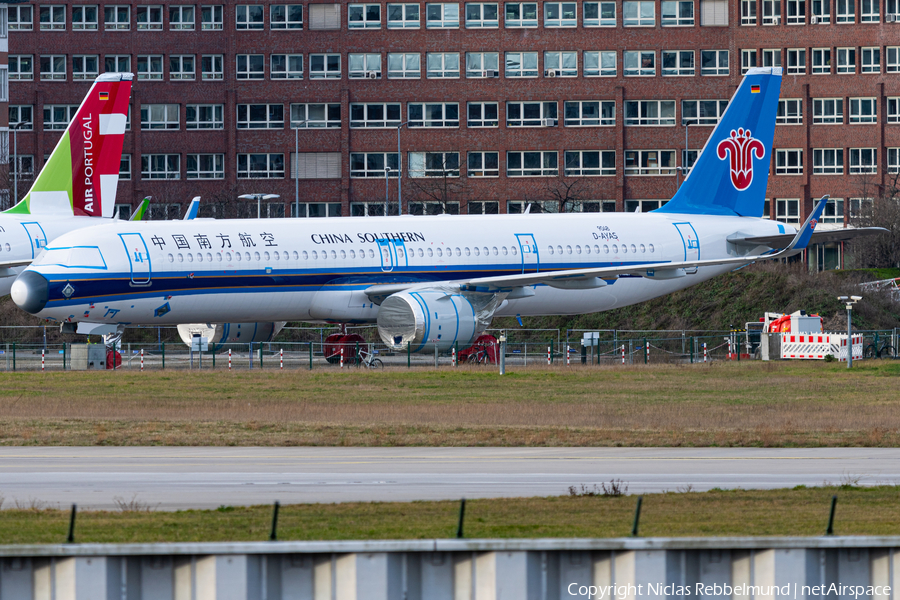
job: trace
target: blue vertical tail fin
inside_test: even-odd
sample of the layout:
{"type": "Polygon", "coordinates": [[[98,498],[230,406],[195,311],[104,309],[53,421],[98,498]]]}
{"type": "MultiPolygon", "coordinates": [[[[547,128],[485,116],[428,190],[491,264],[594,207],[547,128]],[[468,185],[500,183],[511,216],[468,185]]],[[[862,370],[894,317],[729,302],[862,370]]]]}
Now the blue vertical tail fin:
{"type": "Polygon", "coordinates": [[[760,217],[763,212],[773,141],[782,72],[781,68],[753,68],[748,71],[722,117],[675,196],[656,212],[686,214],[712,214],[760,217]]]}

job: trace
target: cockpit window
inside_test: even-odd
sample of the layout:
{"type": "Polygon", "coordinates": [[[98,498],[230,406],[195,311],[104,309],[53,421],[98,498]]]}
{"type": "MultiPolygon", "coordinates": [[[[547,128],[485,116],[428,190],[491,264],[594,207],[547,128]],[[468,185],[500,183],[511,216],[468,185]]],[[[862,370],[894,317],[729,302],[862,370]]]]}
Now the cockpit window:
{"type": "Polygon", "coordinates": [[[82,246],[77,247],[68,247],[58,248],[46,247],[34,262],[35,265],[53,265],[68,268],[82,268],[106,270],[107,266],[98,247],[82,246]]]}

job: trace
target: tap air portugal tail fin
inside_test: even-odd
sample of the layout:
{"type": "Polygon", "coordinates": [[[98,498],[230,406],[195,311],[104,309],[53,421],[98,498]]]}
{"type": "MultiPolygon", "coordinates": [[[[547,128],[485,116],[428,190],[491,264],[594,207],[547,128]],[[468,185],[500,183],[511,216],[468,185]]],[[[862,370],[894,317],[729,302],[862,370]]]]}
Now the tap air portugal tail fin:
{"type": "Polygon", "coordinates": [[[129,101],[133,76],[129,73],[105,73],[96,79],[58,143],[28,192],[22,200],[6,212],[14,214],[50,214],[105,217],[109,219],[113,216],[129,101]]]}
{"type": "Polygon", "coordinates": [[[760,217],[763,212],[773,141],[782,72],[781,68],[753,68],[748,71],[722,117],[675,196],[656,213],[700,214],[760,217]]]}

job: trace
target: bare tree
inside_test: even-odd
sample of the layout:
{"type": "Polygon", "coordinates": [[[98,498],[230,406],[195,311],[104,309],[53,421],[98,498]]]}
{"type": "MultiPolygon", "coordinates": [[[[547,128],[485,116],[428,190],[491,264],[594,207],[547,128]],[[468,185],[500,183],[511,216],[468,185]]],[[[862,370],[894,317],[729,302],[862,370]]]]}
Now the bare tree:
{"type": "Polygon", "coordinates": [[[455,152],[427,152],[421,165],[410,165],[410,176],[409,180],[415,200],[409,204],[423,203],[422,214],[456,213],[468,194],[468,189],[464,180],[460,178],[459,153],[455,152]]]}
{"type": "Polygon", "coordinates": [[[867,177],[860,178],[860,194],[863,199],[872,198],[871,206],[864,206],[861,199],[859,210],[851,213],[851,224],[858,227],[883,227],[889,231],[881,235],[861,238],[851,244],[853,265],[862,268],[879,268],[900,267],[900,172],[889,173],[885,185],[879,186],[867,177]]]}
{"type": "Polygon", "coordinates": [[[567,177],[561,172],[556,177],[546,178],[542,187],[538,193],[538,197],[530,197],[526,194],[525,201],[533,203],[529,212],[580,212],[584,201],[589,197],[584,188],[583,180],[576,178],[567,177]],[[548,210],[544,203],[555,204],[555,211],[548,210]]]}

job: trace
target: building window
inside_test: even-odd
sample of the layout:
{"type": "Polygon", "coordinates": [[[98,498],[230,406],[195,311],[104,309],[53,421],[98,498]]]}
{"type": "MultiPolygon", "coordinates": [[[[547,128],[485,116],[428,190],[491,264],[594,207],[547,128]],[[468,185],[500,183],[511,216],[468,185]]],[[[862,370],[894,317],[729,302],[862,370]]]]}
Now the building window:
{"type": "Polygon", "coordinates": [[[617,74],[617,57],[615,51],[584,51],[584,58],[583,73],[585,77],[615,77],[617,74]]]}
{"type": "Polygon", "coordinates": [[[348,4],[348,28],[353,29],[379,29],[381,26],[381,4],[348,4]]]}
{"type": "Polygon", "coordinates": [[[615,126],[615,101],[566,101],[564,105],[564,126],[569,127],[580,127],[615,126]]]}
{"type": "Polygon", "coordinates": [[[850,174],[873,174],[877,173],[877,152],[875,148],[850,148],[850,174]]]}
{"type": "Polygon", "coordinates": [[[623,3],[623,23],[625,27],[650,27],[655,26],[655,2],[650,0],[625,0],[623,3]]]}
{"type": "Polygon", "coordinates": [[[583,7],[583,21],[584,27],[616,27],[616,6],[615,2],[584,2],[583,7]]]}
{"type": "Polygon", "coordinates": [[[577,4],[574,2],[545,2],[543,6],[544,8],[544,26],[549,28],[562,27],[577,27],[577,4]]]}
{"type": "Polygon", "coordinates": [[[236,78],[239,80],[261,80],[265,78],[265,54],[238,54],[236,57],[236,78]]]}
{"type": "Polygon", "coordinates": [[[741,0],[740,7],[741,5],[741,25],[757,25],[757,0],[741,0]]]}
{"type": "Polygon", "coordinates": [[[270,8],[270,29],[275,30],[303,30],[303,7],[300,3],[292,5],[272,5],[270,8]]]}
{"type": "MultiPolygon", "coordinates": [[[[377,216],[385,216],[385,202],[354,202],[350,204],[350,216],[356,217],[377,216]]],[[[388,210],[389,215],[393,216],[398,215],[397,206],[393,203],[389,203],[388,210]]],[[[361,257],[364,258],[364,254],[361,250],[361,257]]]]}
{"type": "Polygon", "coordinates": [[[499,28],[499,10],[498,3],[465,3],[465,24],[466,28],[499,28]]]}
{"type": "Polygon", "coordinates": [[[872,216],[874,205],[874,199],[870,198],[850,198],[849,200],[850,216],[849,214],[851,220],[862,218],[867,218],[872,216]]]}
{"type": "Polygon", "coordinates": [[[813,150],[813,174],[818,175],[842,175],[844,170],[843,161],[843,148],[823,149],[818,148],[813,150]]]}
{"type": "Polygon", "coordinates": [[[785,125],[802,125],[802,99],[781,99],[778,103],[776,120],[776,124],[785,125]]]}
{"type": "Polygon", "coordinates": [[[350,53],[348,56],[348,78],[358,78],[377,79],[381,78],[381,55],[376,53],[350,53]]]}
{"type": "Polygon", "coordinates": [[[426,70],[427,78],[460,78],[460,66],[459,53],[435,53],[431,52],[426,54],[426,70]]]}
{"type": "Polygon", "coordinates": [[[472,177],[499,177],[499,152],[468,152],[467,157],[467,176],[472,177]]]}
{"type": "Polygon", "coordinates": [[[498,127],[499,123],[498,110],[498,102],[469,102],[467,105],[467,127],[498,127]]]}
{"type": "Polygon", "coordinates": [[[203,55],[201,58],[201,74],[203,80],[221,80],[224,78],[223,55],[203,55]]]}
{"type": "Polygon", "coordinates": [[[729,73],[729,50],[701,50],[701,75],[706,76],[727,76],[729,73]]]}
{"type": "Polygon", "coordinates": [[[410,215],[424,215],[459,214],[459,202],[410,202],[408,207],[410,215]]]}
{"type": "Polygon", "coordinates": [[[131,165],[131,154],[123,154],[120,159],[119,174],[119,180],[131,180],[132,176],[131,165]]]}
{"type": "Polygon", "coordinates": [[[398,173],[398,153],[350,153],[350,178],[385,178],[385,169],[389,169],[389,177],[397,177],[398,173]]]}
{"type": "Polygon", "coordinates": [[[434,3],[432,4],[426,4],[426,28],[459,28],[459,3],[434,3]]]}
{"type": "Polygon", "coordinates": [[[880,59],[880,48],[876,47],[864,47],[860,49],[861,57],[861,73],[880,73],[881,68],[880,59]]]}
{"type": "Polygon", "coordinates": [[[420,78],[420,55],[417,53],[389,53],[387,57],[388,78],[397,79],[416,79],[420,78]]]}
{"type": "Polygon", "coordinates": [[[340,4],[311,4],[308,9],[310,19],[309,28],[312,30],[338,30],[341,28],[340,9],[340,4]]]}
{"type": "Polygon", "coordinates": [[[466,52],[466,78],[494,78],[499,77],[499,53],[495,52],[466,52]]]}
{"type": "Polygon", "coordinates": [[[337,103],[322,104],[316,103],[311,104],[291,104],[290,128],[341,128],[341,104],[337,103]]]}
{"type": "MultiPolygon", "coordinates": [[[[889,97],[886,99],[887,105],[887,123],[900,123],[900,97],[889,97]]],[[[10,123],[12,123],[12,119],[10,119],[10,123]]]]}
{"type": "Polygon", "coordinates": [[[699,154],[699,150],[694,150],[686,149],[681,151],[681,156],[682,166],[681,170],[684,177],[688,175],[690,171],[693,167],[699,154]]]}
{"type": "Polygon", "coordinates": [[[160,203],[151,203],[148,208],[147,218],[150,220],[177,220],[181,218],[181,204],[175,203],[168,204],[160,203]]]}
{"type": "Polygon", "coordinates": [[[195,6],[169,6],[169,30],[192,31],[195,29],[195,6]]]}
{"type": "Polygon", "coordinates": [[[538,26],[537,3],[521,2],[507,2],[505,5],[505,12],[504,23],[506,28],[513,28],[534,27],[538,26]]]}
{"type": "Polygon", "coordinates": [[[829,198],[825,206],[819,222],[833,224],[843,224],[844,220],[844,200],[841,198],[829,198]]]}
{"type": "Polygon", "coordinates": [[[514,77],[538,77],[538,52],[505,52],[505,77],[509,78],[514,77]]]}
{"type": "Polygon", "coordinates": [[[291,154],[291,178],[306,179],[341,179],[341,152],[315,152],[309,153],[291,154]]]}
{"type": "Polygon", "coordinates": [[[188,104],[186,107],[186,130],[214,129],[224,129],[224,120],[223,115],[224,109],[224,105],[220,104],[188,104]]]}
{"type": "Polygon", "coordinates": [[[8,31],[31,31],[33,28],[33,9],[32,5],[13,6],[11,4],[8,8],[8,31]]]}
{"type": "Polygon", "coordinates": [[[663,0],[661,3],[661,24],[663,27],[670,26],[694,26],[694,5],[693,0],[663,0]]]}
{"type": "Polygon", "coordinates": [[[387,4],[387,26],[389,29],[420,28],[420,4],[387,4]]]}
{"type": "Polygon", "coordinates": [[[64,31],[66,27],[66,6],[62,5],[56,5],[52,6],[39,6],[39,16],[40,30],[45,31],[55,30],[58,31],[64,31]]]}
{"type": "Polygon", "coordinates": [[[860,15],[860,22],[873,22],[875,23],[880,22],[879,0],[860,0],[860,6],[861,10],[860,15]]]}
{"type": "Polygon", "coordinates": [[[802,175],[803,171],[803,151],[799,149],[778,149],[776,152],[776,175],[802,175]]]}
{"type": "Polygon", "coordinates": [[[849,121],[851,124],[856,123],[877,123],[876,98],[849,98],[850,110],[850,117],[849,121]]]}
{"type": "Polygon", "coordinates": [[[565,151],[564,156],[564,176],[611,176],[615,175],[615,151],[565,151]]]}
{"type": "Polygon", "coordinates": [[[823,98],[821,99],[813,99],[813,124],[843,124],[843,100],[840,98],[823,98]]]}
{"type": "Polygon", "coordinates": [[[855,19],[855,0],[835,0],[836,4],[836,23],[854,23],[855,19]]]}
{"type": "Polygon", "coordinates": [[[458,103],[409,103],[407,107],[408,113],[408,125],[410,128],[417,127],[436,127],[459,128],[459,107],[458,103]]]}
{"type": "Polygon", "coordinates": [[[236,29],[241,30],[260,30],[264,29],[264,5],[236,5],[236,29]]]}
{"type": "Polygon", "coordinates": [[[556,151],[545,151],[521,152],[509,151],[507,154],[507,177],[528,177],[532,176],[547,177],[554,177],[558,175],[558,156],[556,151]]]}
{"type": "Polygon", "coordinates": [[[467,210],[468,214],[499,214],[499,201],[469,201],[467,204],[467,210]]]}
{"type": "Polygon", "coordinates": [[[93,5],[72,6],[72,31],[83,30],[94,31],[98,29],[98,6],[93,5]]]}
{"type": "Polygon", "coordinates": [[[781,0],[762,0],[763,10],[763,25],[779,25],[781,17],[781,0]]]}
{"type": "Polygon", "coordinates": [[[675,100],[650,100],[648,101],[625,101],[625,126],[662,126],[675,125],[675,100]]]}
{"type": "Polygon", "coordinates": [[[888,160],[887,165],[888,173],[895,174],[900,173],[900,148],[887,148],[888,156],[888,160]]]}
{"type": "Polygon", "coordinates": [[[806,53],[805,49],[787,49],[787,74],[806,74],[806,53]]]}
{"type": "Polygon", "coordinates": [[[212,30],[222,30],[224,26],[223,17],[223,5],[205,5],[201,7],[201,29],[205,31],[212,30]]]}
{"type": "Polygon", "coordinates": [[[9,65],[9,80],[25,80],[29,81],[33,80],[33,55],[8,55],[9,65]]]}
{"type": "Polygon", "coordinates": [[[195,59],[195,55],[170,55],[169,62],[170,80],[188,80],[192,81],[196,79],[195,59]]]}
{"type": "Polygon", "coordinates": [[[715,26],[728,26],[728,3],[724,0],[700,0],[701,16],[700,25],[704,27],[715,26]]]}
{"type": "Polygon", "coordinates": [[[800,203],[799,199],[776,199],[776,220],[780,222],[791,224],[800,224],[800,203]]]}
{"type": "Polygon", "coordinates": [[[284,155],[280,153],[240,153],[237,157],[238,178],[260,178],[277,179],[284,178],[285,171],[284,164],[284,155]]]}
{"type": "Polygon", "coordinates": [[[136,6],[136,26],[139,31],[157,31],[163,29],[163,8],[161,5],[141,6],[136,6]]]}
{"type": "Polygon", "coordinates": [[[340,79],[341,75],[341,54],[310,54],[310,70],[309,75],[310,79],[340,79]]]}
{"type": "Polygon", "coordinates": [[[131,58],[130,55],[107,55],[104,60],[105,64],[105,71],[112,73],[127,73],[131,72],[130,62],[131,58]]]}
{"type": "Polygon", "coordinates": [[[180,154],[147,154],[141,156],[141,179],[180,179],[180,154]]]}
{"type": "Polygon", "coordinates": [[[130,6],[124,5],[116,5],[112,6],[108,5],[104,7],[104,29],[107,31],[119,31],[130,30],[130,6]]]}
{"type": "Polygon", "coordinates": [[[32,131],[34,127],[33,116],[33,107],[30,105],[9,105],[8,111],[9,119],[9,126],[13,127],[19,124],[18,131],[32,131]]]}
{"type": "Polygon", "coordinates": [[[189,180],[204,179],[224,179],[224,154],[219,153],[215,154],[186,154],[186,178],[189,180]]]}
{"type": "Polygon", "coordinates": [[[140,109],[141,117],[141,130],[176,130],[180,128],[180,105],[176,104],[143,104],[140,109]]]}
{"type": "Polygon", "coordinates": [[[73,75],[73,80],[94,80],[99,74],[99,55],[75,55],[72,57],[73,75]]]}
{"type": "Polygon", "coordinates": [[[891,73],[895,73],[900,72],[900,46],[889,47],[886,48],[886,55],[887,59],[886,66],[886,72],[891,73]]]}
{"type": "Polygon", "coordinates": [[[43,81],[65,81],[66,77],[66,55],[42,55],[40,58],[40,79],[43,81]]]}
{"type": "Polygon", "coordinates": [[[695,70],[694,51],[675,50],[673,51],[662,51],[662,76],[695,76],[695,70]]]}
{"type": "Polygon", "coordinates": [[[300,215],[295,214],[295,204],[291,203],[291,211],[292,217],[309,218],[318,218],[341,217],[341,203],[302,203],[299,205],[300,215]]]}
{"type": "Polygon", "coordinates": [[[237,129],[284,129],[284,108],[283,104],[237,104],[237,129]]]}
{"type": "Polygon", "coordinates": [[[831,20],[831,0],[812,0],[812,11],[811,24],[829,24],[831,20]]]}
{"type": "Polygon", "coordinates": [[[780,68],[782,65],[781,49],[762,49],[763,67],[773,67],[780,68]]]}
{"type": "Polygon", "coordinates": [[[623,51],[623,58],[624,67],[623,72],[625,76],[655,76],[656,72],[655,59],[655,51],[623,51]]]}
{"type": "Polygon", "coordinates": [[[812,60],[813,58],[812,71],[813,74],[831,74],[831,48],[814,48],[812,51],[812,60]]]}
{"type": "Polygon", "coordinates": [[[577,77],[578,73],[577,60],[577,51],[565,52],[548,51],[544,53],[544,75],[547,77],[577,77]]]}
{"type": "Polygon", "coordinates": [[[806,20],[806,0],[787,0],[787,24],[792,25],[805,24],[806,20]]]}
{"type": "Polygon", "coordinates": [[[741,50],[741,73],[742,75],[746,74],[749,69],[757,67],[757,52],[754,48],[749,50],[741,50]]]}
{"type": "Polygon", "coordinates": [[[459,160],[459,152],[408,152],[409,161],[408,172],[410,177],[418,178],[425,177],[459,177],[460,173],[459,160]]]}
{"type": "Polygon", "coordinates": [[[553,102],[506,102],[506,109],[507,127],[553,127],[557,125],[557,104],[554,100],[553,102]]]}
{"type": "Polygon", "coordinates": [[[676,154],[675,150],[630,150],[625,152],[625,175],[642,175],[649,176],[674,175],[676,171],[676,154]]]}
{"type": "Polygon", "coordinates": [[[139,55],[137,59],[138,80],[163,80],[163,55],[139,55]]]}
{"type": "Polygon", "coordinates": [[[350,105],[350,127],[355,128],[375,128],[398,127],[401,123],[401,103],[372,103],[368,104],[360,103],[355,103],[350,105]]]}
{"type": "Polygon", "coordinates": [[[682,125],[716,125],[719,121],[724,113],[728,105],[728,100],[684,100],[682,103],[682,125]]]}
{"type": "Polygon", "coordinates": [[[272,54],[270,57],[270,79],[303,79],[303,54],[272,54]]]}

